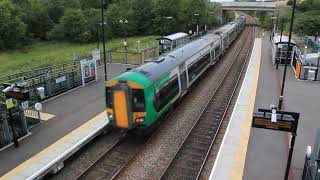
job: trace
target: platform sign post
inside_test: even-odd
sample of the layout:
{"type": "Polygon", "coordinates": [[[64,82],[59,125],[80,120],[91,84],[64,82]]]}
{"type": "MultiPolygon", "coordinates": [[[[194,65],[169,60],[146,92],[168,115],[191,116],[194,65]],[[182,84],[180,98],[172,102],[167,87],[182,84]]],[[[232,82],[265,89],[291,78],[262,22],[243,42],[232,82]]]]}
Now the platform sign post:
{"type": "Polygon", "coordinates": [[[274,119],[275,117],[273,110],[267,109],[258,109],[258,113],[254,113],[253,117],[252,126],[252,127],[259,128],[274,130],[288,132],[290,132],[292,137],[291,140],[290,146],[287,163],[285,175],[284,180],[288,180],[290,169],[293,151],[295,143],[296,134],[299,120],[300,114],[295,112],[277,111],[276,117],[276,121],[270,119],[274,119]]]}

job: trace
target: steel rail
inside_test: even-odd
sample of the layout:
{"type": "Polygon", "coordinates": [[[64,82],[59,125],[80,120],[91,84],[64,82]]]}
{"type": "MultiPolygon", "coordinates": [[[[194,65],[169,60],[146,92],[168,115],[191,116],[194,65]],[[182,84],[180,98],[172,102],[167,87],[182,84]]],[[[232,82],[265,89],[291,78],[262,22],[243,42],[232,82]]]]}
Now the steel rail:
{"type": "MultiPolygon", "coordinates": [[[[244,48],[246,46],[241,46],[243,47],[240,47],[235,56],[232,63],[224,75],[222,79],[219,83],[218,87],[214,92],[210,98],[208,102],[195,122],[180,146],[178,150],[170,161],[170,162],[161,176],[160,179],[164,179],[166,174],[168,171],[173,162],[178,156],[178,154],[181,150],[186,141],[195,128],[199,123],[200,119],[203,117],[204,113],[205,112],[220,88],[225,80],[230,71],[234,65],[240,53],[244,48]]],[[[202,171],[203,167],[210,152],[212,148],[212,146],[215,141],[217,135],[221,126],[223,120],[227,111],[238,84],[241,78],[240,78],[242,73],[243,73],[246,62],[248,58],[247,58],[250,52],[250,47],[246,54],[245,61],[241,69],[240,75],[234,88],[231,96],[225,109],[223,116],[220,118],[218,126],[213,139],[204,158],[200,167],[200,169],[197,174],[196,178],[197,180],[202,171]]],[[[251,30],[250,26],[246,29],[248,33],[244,36],[245,42],[246,42],[252,38],[247,38],[250,34],[251,30]]]]}

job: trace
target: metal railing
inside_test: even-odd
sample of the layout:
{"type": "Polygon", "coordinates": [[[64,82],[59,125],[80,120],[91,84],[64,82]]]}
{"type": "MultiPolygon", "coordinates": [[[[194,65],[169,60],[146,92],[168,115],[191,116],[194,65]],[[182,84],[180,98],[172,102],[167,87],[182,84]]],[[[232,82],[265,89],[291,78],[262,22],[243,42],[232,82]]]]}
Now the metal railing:
{"type": "Polygon", "coordinates": [[[20,138],[28,134],[28,129],[25,114],[24,116],[24,112],[22,108],[15,108],[13,114],[13,122],[15,126],[15,128],[13,129],[10,125],[8,115],[9,114],[5,111],[1,111],[0,109],[0,149],[7,145],[11,143],[13,139],[12,131],[14,130],[16,133],[18,136],[18,138],[20,138]]]}

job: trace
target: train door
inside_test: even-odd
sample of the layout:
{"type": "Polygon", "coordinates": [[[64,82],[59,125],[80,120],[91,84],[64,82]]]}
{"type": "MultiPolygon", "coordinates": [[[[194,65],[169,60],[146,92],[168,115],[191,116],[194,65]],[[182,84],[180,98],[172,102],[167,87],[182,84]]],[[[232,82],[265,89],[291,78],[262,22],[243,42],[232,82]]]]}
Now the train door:
{"type": "Polygon", "coordinates": [[[210,64],[212,65],[214,61],[214,56],[215,58],[214,53],[214,48],[213,44],[211,44],[210,49],[210,64]]]}
{"type": "Polygon", "coordinates": [[[183,64],[179,66],[180,81],[181,83],[181,93],[183,94],[187,89],[188,85],[187,82],[188,84],[187,78],[186,67],[186,63],[183,63],[183,64]]]}

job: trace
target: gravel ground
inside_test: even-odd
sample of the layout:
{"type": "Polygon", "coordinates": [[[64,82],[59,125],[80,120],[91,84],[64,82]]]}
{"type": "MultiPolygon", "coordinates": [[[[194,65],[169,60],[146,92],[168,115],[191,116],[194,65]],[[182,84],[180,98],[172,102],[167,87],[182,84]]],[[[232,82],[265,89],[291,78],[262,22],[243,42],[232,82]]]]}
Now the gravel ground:
{"type": "Polygon", "coordinates": [[[83,148],[79,151],[76,153],[66,161],[65,162],[65,166],[59,173],[52,177],[50,178],[53,179],[57,180],[64,179],[74,179],[85,169],[89,166],[97,159],[107,150],[111,148],[112,144],[118,139],[119,135],[118,133],[109,133],[111,134],[101,135],[97,137],[83,148]]]}
{"type": "MultiPolygon", "coordinates": [[[[174,155],[183,141],[186,135],[191,128],[199,114],[206,104],[210,96],[214,92],[218,85],[219,80],[221,80],[222,76],[225,72],[233,59],[233,55],[231,52],[233,48],[232,46],[227,54],[222,58],[220,62],[213,67],[195,87],[182,101],[182,102],[160,126],[148,141],[145,146],[145,147],[133,161],[124,169],[123,173],[118,176],[119,179],[156,179],[160,177],[166,166],[174,155]]],[[[239,41],[235,44],[238,46],[243,43],[239,41]]]]}
{"type": "MultiPolygon", "coordinates": [[[[216,158],[216,156],[218,152],[224,136],[225,131],[229,123],[237,98],[241,88],[242,83],[244,79],[245,73],[243,73],[241,79],[237,88],[234,96],[232,100],[229,108],[226,115],[225,119],[222,124],[221,126],[221,130],[220,130],[216,140],[214,143],[210,153],[204,167],[199,179],[202,180],[207,180],[209,177],[216,158]]],[[[255,36],[258,37],[260,36],[260,32],[259,28],[255,28],[255,36]]],[[[249,62],[247,60],[246,69],[249,62]]]]}

